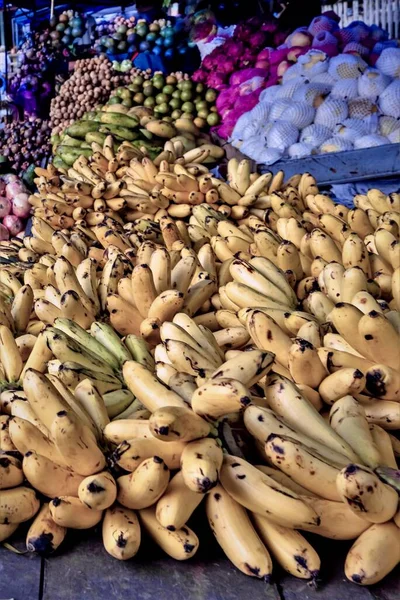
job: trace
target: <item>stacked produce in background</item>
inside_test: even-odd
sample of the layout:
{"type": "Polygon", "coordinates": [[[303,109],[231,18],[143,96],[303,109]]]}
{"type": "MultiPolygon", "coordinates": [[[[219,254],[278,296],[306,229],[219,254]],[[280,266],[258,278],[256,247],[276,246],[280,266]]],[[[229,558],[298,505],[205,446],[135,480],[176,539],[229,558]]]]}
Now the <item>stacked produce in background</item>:
{"type": "Polygon", "coordinates": [[[192,80],[188,74],[179,73],[171,73],[165,77],[161,72],[157,72],[152,76],[148,73],[135,75],[130,85],[125,88],[119,88],[112,93],[108,104],[121,104],[128,107],[139,105],[153,109],[155,115],[161,118],[171,116],[173,120],[179,119],[184,114],[191,115],[196,125],[200,128],[217,125],[219,120],[215,103],[218,95],[216,91],[192,80]]]}
{"type": "Polygon", "coordinates": [[[270,87],[261,93],[260,102],[250,112],[243,114],[237,122],[231,136],[232,143],[247,155],[261,163],[272,164],[283,157],[302,158],[308,155],[366,148],[400,142],[400,48],[385,48],[372,68],[361,57],[349,54],[340,54],[330,59],[325,53],[318,50],[311,50],[299,58],[298,63],[287,70],[283,76],[281,84],[270,87]]]}
{"type": "MultiPolygon", "coordinates": [[[[314,19],[308,28],[301,28],[291,33],[282,44],[268,42],[257,48],[249,70],[238,71],[237,64],[232,64],[231,56],[238,56],[238,61],[243,55],[243,42],[235,32],[235,36],[205,58],[200,69],[194,75],[195,80],[206,81],[221,92],[217,106],[221,116],[222,124],[217,131],[224,138],[229,138],[239,117],[253,109],[264,96],[270,97],[267,91],[260,97],[262,90],[290,80],[294,91],[294,83],[318,83],[321,88],[321,94],[326,94],[331,90],[336,79],[355,78],[361,74],[358,70],[353,76],[345,73],[347,58],[350,63],[352,57],[362,59],[361,64],[375,66],[384,73],[377,61],[383,50],[387,50],[386,56],[395,57],[387,49],[396,52],[397,40],[387,40],[387,32],[376,26],[368,26],[358,20],[344,28],[340,29],[337,21],[325,15],[314,19]],[[337,65],[337,54],[342,54],[343,72],[333,73],[333,78],[323,74],[328,71],[331,58],[332,65],[337,65]],[[226,75],[217,73],[222,70],[227,66],[226,75]],[[206,69],[213,70],[207,75],[206,69]]],[[[398,77],[396,65],[398,61],[394,58],[388,64],[387,68],[392,72],[391,77],[398,77]]],[[[342,86],[340,98],[347,96],[354,98],[354,88],[347,90],[342,86]]],[[[238,24],[237,28],[248,44],[252,39],[251,32],[246,30],[243,34],[238,24]]],[[[284,97],[291,98],[290,94],[282,92],[284,97]]],[[[296,101],[304,99],[300,97],[296,101]]]]}
{"type": "Polygon", "coordinates": [[[72,49],[74,44],[82,37],[86,29],[84,16],[72,10],[67,10],[58,15],[51,16],[49,23],[49,28],[44,34],[50,37],[52,46],[57,49],[64,47],[68,47],[72,49]]]}
{"type": "Polygon", "coordinates": [[[117,54],[128,52],[132,54],[138,50],[134,44],[135,40],[135,26],[136,20],[134,16],[127,18],[122,15],[118,15],[113,20],[97,24],[95,31],[96,38],[94,42],[94,47],[97,52],[101,53],[109,51],[110,53],[117,54]]]}
{"type": "Polygon", "coordinates": [[[50,116],[50,122],[53,134],[57,134],[66,126],[81,118],[84,113],[107,101],[112,90],[124,83],[129,83],[132,77],[141,72],[131,67],[129,72],[121,73],[114,70],[111,62],[104,55],[91,59],[84,59],[76,61],[72,75],[61,87],[57,96],[51,101],[50,116]]]}
{"type": "Polygon", "coordinates": [[[30,164],[39,164],[43,160],[48,160],[51,154],[50,137],[50,128],[48,122],[34,117],[29,117],[22,121],[14,121],[5,125],[0,131],[0,156],[5,157],[13,170],[20,173],[27,169],[30,164]]]}
{"type": "Polygon", "coordinates": [[[250,161],[229,160],[227,181],[213,177],[205,161],[219,162],[222,150],[210,144],[186,150],[182,138],[169,140],[157,161],[142,155],[126,140],[116,152],[111,137],[92,143],[93,157],[77,156],[71,168],[36,168],[38,192],[29,197],[34,210],[31,236],[1,244],[1,252],[15,261],[0,269],[1,299],[0,356],[3,372],[1,451],[0,538],[10,537],[20,523],[34,518],[27,535],[27,549],[47,554],[59,548],[69,529],[88,529],[102,522],[103,543],[108,554],[123,561],[135,556],[146,533],[171,557],[183,561],[195,555],[200,542],[187,522],[203,501],[210,527],[229,560],[244,573],[269,582],[274,561],[294,576],[315,583],[321,569],[318,553],[300,531],[308,531],[333,540],[354,540],[345,562],[345,576],[355,584],[370,585],[382,580],[400,561],[399,457],[400,401],[400,275],[399,252],[400,196],[373,189],[356,197],[351,210],[320,193],[315,179],[306,172],[285,181],[283,173],[260,175],[251,171],[250,161]],[[232,430],[248,431],[249,445],[237,444],[232,430]]]}
{"type": "Polygon", "coordinates": [[[180,55],[186,54],[188,47],[187,34],[167,19],[159,19],[149,23],[144,19],[139,19],[136,23],[134,17],[127,19],[119,15],[113,22],[99,25],[96,33],[101,36],[95,41],[95,48],[99,53],[106,52],[113,55],[128,53],[131,59],[136,53],[147,52],[168,60],[175,58],[180,55]]]}

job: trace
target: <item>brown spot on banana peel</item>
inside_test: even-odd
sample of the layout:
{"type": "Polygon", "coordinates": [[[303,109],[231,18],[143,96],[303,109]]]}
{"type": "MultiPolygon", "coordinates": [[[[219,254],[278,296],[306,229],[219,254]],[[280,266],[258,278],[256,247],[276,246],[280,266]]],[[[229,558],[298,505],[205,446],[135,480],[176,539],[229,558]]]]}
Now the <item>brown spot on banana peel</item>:
{"type": "Polygon", "coordinates": [[[87,489],[90,493],[95,494],[105,491],[105,488],[94,481],[92,481],[87,485],[87,489]]]}

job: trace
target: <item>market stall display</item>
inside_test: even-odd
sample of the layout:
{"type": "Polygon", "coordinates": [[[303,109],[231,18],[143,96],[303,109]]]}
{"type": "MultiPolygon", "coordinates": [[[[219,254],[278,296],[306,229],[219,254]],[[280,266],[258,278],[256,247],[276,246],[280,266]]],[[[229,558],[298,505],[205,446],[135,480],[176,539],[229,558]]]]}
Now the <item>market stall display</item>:
{"type": "Polygon", "coordinates": [[[127,18],[122,15],[117,15],[113,20],[99,23],[95,28],[95,36],[94,47],[97,52],[102,53],[107,52],[115,54],[122,54],[128,51],[131,55],[138,50],[134,45],[135,37],[134,38],[136,20],[134,16],[127,18]]]}
{"type": "MultiPolygon", "coordinates": [[[[218,88],[222,91],[218,104],[222,124],[217,130],[220,136],[227,139],[231,136],[235,125],[241,115],[248,113],[260,103],[271,101],[275,94],[288,100],[293,96],[296,101],[304,102],[304,98],[298,94],[294,96],[296,84],[310,84],[313,89],[317,83],[320,87],[319,97],[324,97],[331,91],[335,82],[342,79],[356,79],[367,66],[376,67],[385,74],[379,66],[379,57],[384,49],[391,77],[398,77],[396,69],[396,52],[400,52],[396,40],[387,40],[387,33],[379,27],[369,27],[361,22],[355,22],[342,30],[335,19],[323,15],[314,19],[308,28],[300,28],[287,36],[284,44],[263,48],[257,55],[257,62],[250,66],[261,67],[263,71],[248,70],[242,73],[236,72],[228,78],[222,79],[218,88]],[[289,82],[283,91],[275,86],[289,82]],[[354,64],[352,72],[350,65],[346,74],[346,63],[354,64]],[[330,61],[332,66],[329,72],[330,61]]],[[[353,89],[344,88],[345,82],[337,85],[335,91],[340,98],[356,99],[365,95],[357,90],[353,80],[353,89]]],[[[204,59],[203,64],[208,61],[217,69],[216,63],[221,55],[220,64],[224,64],[222,55],[229,56],[230,52],[224,52],[225,45],[229,51],[229,41],[219,47],[208,57],[204,59]]],[[[369,91],[365,91],[367,97],[376,97],[371,86],[369,91]]],[[[307,86],[303,85],[301,89],[305,90],[307,86]]],[[[279,115],[271,119],[279,119],[279,115]]],[[[247,120],[244,116],[242,123],[247,120]]]]}
{"type": "MultiPolygon", "coordinates": [[[[6,126],[3,152],[19,173],[33,161],[35,190],[29,193],[16,174],[0,175],[0,542],[11,541],[27,522],[26,551],[46,557],[63,550],[71,530],[100,528],[105,552],[117,561],[133,560],[147,537],[176,561],[190,560],[200,548],[193,515],[201,515],[228,559],[242,573],[268,584],[278,567],[312,586],[323,585],[324,571],[313,534],[325,538],[335,553],[335,540],[350,541],[343,572],[349,582],[366,587],[381,581],[400,564],[400,258],[400,192],[385,193],[372,184],[348,206],[335,201],[304,168],[288,179],[283,171],[260,173],[249,158],[229,158],[206,129],[225,132],[250,156],[262,144],[286,153],[307,132],[332,131],[317,147],[338,145],[337,138],[363,146],[361,125],[378,127],[369,137],[398,135],[399,48],[389,45],[382,30],[358,23],[341,31],[335,19],[324,15],[287,37],[274,24],[252,19],[236,28],[234,35],[195,76],[115,68],[105,55],[79,61],[51,105],[52,160],[42,161],[49,152],[49,124],[33,118],[6,126]],[[22,235],[30,209],[32,217],[28,234],[22,235]],[[215,86],[208,87],[214,75],[223,74],[215,86]],[[252,138],[242,133],[252,126],[252,138]]],[[[137,30],[143,23],[118,18],[106,35],[128,37],[129,25],[137,30]]]]}
{"type": "Polygon", "coordinates": [[[112,90],[124,83],[129,83],[134,75],[140,71],[133,69],[131,63],[127,72],[116,71],[108,58],[103,55],[89,59],[82,59],[75,62],[73,73],[60,88],[57,96],[51,100],[50,115],[50,124],[53,129],[53,134],[57,134],[66,126],[81,118],[85,112],[89,111],[108,100],[112,90]]]}
{"type": "Polygon", "coordinates": [[[383,50],[374,67],[369,67],[361,57],[348,54],[339,54],[332,58],[318,50],[311,50],[299,58],[298,63],[287,70],[283,76],[281,85],[271,86],[261,93],[260,102],[249,112],[242,115],[237,122],[231,136],[232,143],[244,153],[261,163],[269,165],[284,157],[301,158],[314,154],[345,151],[400,142],[400,48],[388,48],[383,50]]]}
{"type": "Polygon", "coordinates": [[[121,104],[128,107],[138,105],[153,109],[155,115],[160,117],[169,116],[174,120],[178,119],[184,115],[192,115],[196,127],[203,128],[217,125],[219,121],[216,105],[217,92],[201,83],[197,83],[187,74],[180,72],[164,75],[160,71],[153,74],[139,74],[132,78],[132,82],[129,86],[119,88],[112,92],[107,104],[116,105],[121,104]]]}
{"type": "Polygon", "coordinates": [[[202,502],[216,540],[235,566],[247,575],[270,581],[274,560],[294,576],[313,582],[319,575],[320,557],[299,531],[311,531],[328,538],[355,540],[344,565],[347,579],[359,585],[370,585],[384,578],[400,561],[399,487],[397,466],[399,417],[399,280],[398,247],[400,196],[373,189],[356,199],[351,210],[320,193],[311,174],[299,174],[285,183],[283,173],[261,175],[251,170],[249,161],[229,160],[227,181],[214,178],[203,162],[221,150],[211,145],[184,151],[178,139],[159,161],[141,158],[128,141],[115,153],[109,137],[92,158],[77,157],[71,169],[36,168],[38,192],[29,197],[34,210],[31,236],[0,246],[15,253],[16,262],[0,269],[3,294],[8,294],[11,310],[2,312],[0,353],[5,380],[0,398],[3,426],[1,444],[8,461],[1,478],[0,507],[3,540],[13,533],[20,523],[35,517],[27,535],[27,550],[47,554],[60,547],[69,528],[88,529],[102,521],[104,549],[115,558],[127,561],[137,553],[142,535],[148,535],[177,561],[191,558],[198,549],[198,538],[186,522],[202,502]],[[231,426],[244,428],[252,439],[253,453],[223,432],[231,426]],[[34,488],[47,498],[41,507],[34,488]]]}
{"type": "Polygon", "coordinates": [[[0,131],[0,155],[8,160],[10,165],[17,173],[21,173],[27,169],[31,164],[40,164],[42,160],[48,160],[51,154],[50,135],[50,129],[48,121],[31,116],[22,121],[14,121],[5,125],[0,131]]]}

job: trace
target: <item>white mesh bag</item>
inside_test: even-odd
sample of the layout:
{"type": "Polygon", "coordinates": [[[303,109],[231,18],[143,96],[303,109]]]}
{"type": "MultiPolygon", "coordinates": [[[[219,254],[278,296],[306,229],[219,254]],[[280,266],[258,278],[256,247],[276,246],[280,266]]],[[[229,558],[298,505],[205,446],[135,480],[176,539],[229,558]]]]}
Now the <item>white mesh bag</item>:
{"type": "Polygon", "coordinates": [[[364,136],[355,140],[354,145],[355,148],[360,149],[380,146],[389,143],[389,141],[387,137],[382,136],[378,134],[371,134],[364,136]]]}
{"type": "Polygon", "coordinates": [[[323,125],[333,130],[337,124],[342,122],[348,117],[348,106],[346,100],[335,98],[329,98],[317,108],[314,122],[317,124],[323,125]]]}
{"type": "Polygon", "coordinates": [[[324,126],[316,124],[312,124],[302,130],[300,137],[300,141],[305,143],[314,147],[318,147],[325,141],[332,136],[332,131],[328,128],[324,126]]]}
{"type": "Polygon", "coordinates": [[[328,153],[337,152],[348,151],[353,149],[353,145],[351,141],[347,140],[342,137],[338,136],[333,136],[324,142],[320,147],[320,153],[328,153]]]}
{"type": "Polygon", "coordinates": [[[354,99],[358,97],[358,83],[357,79],[343,79],[336,81],[331,91],[331,97],[337,98],[341,98],[345,100],[349,100],[354,99]]]}
{"type": "Polygon", "coordinates": [[[315,152],[315,147],[310,144],[307,144],[303,142],[298,142],[291,145],[288,149],[288,156],[294,159],[299,159],[304,158],[311,155],[315,152]]]}
{"type": "Polygon", "coordinates": [[[358,80],[358,96],[376,100],[377,98],[391,82],[391,78],[375,68],[367,68],[358,80]]]}
{"type": "Polygon", "coordinates": [[[291,145],[297,142],[299,135],[299,131],[297,127],[290,123],[285,121],[276,121],[269,131],[267,135],[267,146],[270,148],[276,148],[282,151],[284,151],[291,145]]]}
{"type": "Polygon", "coordinates": [[[361,57],[348,54],[339,54],[338,56],[331,58],[329,65],[328,72],[336,79],[354,79],[359,77],[362,72],[367,68],[367,64],[361,57]]]}
{"type": "Polygon", "coordinates": [[[400,77],[400,48],[385,48],[381,53],[376,62],[376,67],[383,73],[393,78],[400,77]]]}
{"type": "Polygon", "coordinates": [[[395,79],[383,92],[380,97],[379,101],[379,105],[381,110],[383,114],[394,117],[396,119],[400,118],[400,79],[395,79]]]}

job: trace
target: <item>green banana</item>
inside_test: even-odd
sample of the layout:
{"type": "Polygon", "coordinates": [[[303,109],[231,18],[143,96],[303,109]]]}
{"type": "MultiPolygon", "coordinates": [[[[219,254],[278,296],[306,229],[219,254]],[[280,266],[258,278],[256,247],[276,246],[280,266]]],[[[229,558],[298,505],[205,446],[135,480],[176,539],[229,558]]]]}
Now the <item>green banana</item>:
{"type": "Polygon", "coordinates": [[[113,369],[118,370],[120,365],[115,355],[108,350],[105,346],[89,333],[72,320],[65,318],[57,318],[54,322],[54,326],[79,343],[90,352],[97,357],[109,364],[113,369]]]}
{"type": "Polygon", "coordinates": [[[119,113],[107,112],[100,112],[99,115],[100,122],[104,124],[108,124],[117,126],[122,127],[131,128],[135,128],[140,124],[137,118],[119,113]]]}
{"type": "Polygon", "coordinates": [[[99,132],[105,134],[110,134],[114,136],[118,139],[122,141],[126,140],[128,141],[132,141],[137,139],[139,134],[126,127],[119,126],[110,124],[102,124],[99,128],[99,132]]]}
{"type": "Polygon", "coordinates": [[[79,121],[74,123],[67,128],[66,127],[65,133],[70,136],[76,138],[80,138],[84,139],[86,134],[89,132],[93,132],[98,131],[99,127],[99,123],[92,121],[79,121]]]}
{"type": "Polygon", "coordinates": [[[112,354],[118,365],[117,368],[123,365],[124,362],[132,359],[130,353],[112,327],[104,323],[98,322],[93,322],[90,329],[92,335],[96,341],[106,348],[108,353],[112,354]]]}
{"type": "Polygon", "coordinates": [[[141,364],[147,368],[154,373],[155,367],[155,362],[150,352],[146,341],[139,337],[133,334],[128,334],[125,339],[125,344],[130,352],[133,359],[141,364]]]}

